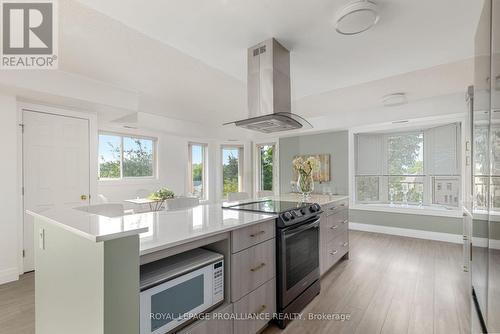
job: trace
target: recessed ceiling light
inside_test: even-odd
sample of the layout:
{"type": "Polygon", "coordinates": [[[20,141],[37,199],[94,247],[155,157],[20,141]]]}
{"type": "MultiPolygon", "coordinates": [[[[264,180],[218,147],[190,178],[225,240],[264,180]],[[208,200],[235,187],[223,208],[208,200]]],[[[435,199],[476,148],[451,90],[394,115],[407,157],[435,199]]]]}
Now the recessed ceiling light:
{"type": "Polygon", "coordinates": [[[408,101],[405,93],[393,93],[395,94],[391,94],[383,96],[382,101],[385,107],[386,106],[395,106],[402,105],[408,103],[408,101]]]}
{"type": "Polygon", "coordinates": [[[335,20],[335,27],[337,32],[344,35],[353,35],[358,34],[367,30],[374,26],[379,21],[379,16],[376,3],[368,0],[357,0],[352,2],[351,2],[338,11],[335,20]]]}

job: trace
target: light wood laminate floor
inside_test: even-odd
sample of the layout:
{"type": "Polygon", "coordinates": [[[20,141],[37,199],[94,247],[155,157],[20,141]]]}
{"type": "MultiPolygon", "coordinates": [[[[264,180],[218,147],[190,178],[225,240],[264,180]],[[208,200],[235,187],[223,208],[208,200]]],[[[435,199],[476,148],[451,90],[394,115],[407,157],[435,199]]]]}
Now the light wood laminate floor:
{"type": "MultiPolygon", "coordinates": [[[[350,259],[339,263],[323,277],[321,294],[310,303],[303,313],[350,313],[350,321],[299,320],[292,322],[283,332],[273,325],[269,327],[263,332],[268,334],[279,333],[293,334],[320,333],[427,333],[470,333],[470,315],[468,289],[468,275],[462,272],[462,254],[460,245],[364,232],[350,231],[350,259]]],[[[34,275],[30,273],[22,276],[19,281],[0,286],[0,334],[34,334],[34,275]]]]}
{"type": "Polygon", "coordinates": [[[462,271],[462,245],[364,232],[350,231],[350,259],[339,263],[326,274],[321,283],[321,293],[309,304],[303,313],[350,313],[350,321],[313,321],[303,320],[291,322],[283,332],[271,325],[264,333],[268,334],[275,333],[297,334],[342,333],[393,333],[397,334],[408,333],[441,333],[445,334],[462,333],[470,333],[469,275],[462,271]]]}

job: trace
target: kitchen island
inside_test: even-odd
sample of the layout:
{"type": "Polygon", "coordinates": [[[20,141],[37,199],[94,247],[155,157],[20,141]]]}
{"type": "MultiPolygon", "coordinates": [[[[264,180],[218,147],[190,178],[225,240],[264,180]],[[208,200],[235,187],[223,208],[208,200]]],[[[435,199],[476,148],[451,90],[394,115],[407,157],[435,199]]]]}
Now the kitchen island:
{"type": "MultiPolygon", "coordinates": [[[[224,302],[211,311],[225,313],[275,313],[275,215],[222,209],[220,204],[210,204],[183,210],[154,212],[110,217],[91,213],[91,210],[71,209],[48,210],[41,214],[29,212],[35,217],[35,256],[36,282],[36,334],[79,333],[91,334],[140,333],[140,308],[139,298],[140,266],[197,248],[204,248],[222,254],[225,260],[224,275],[224,302]]],[[[267,324],[267,319],[247,319],[238,321],[226,320],[199,320],[181,330],[187,333],[205,333],[213,331],[221,333],[256,333],[267,324]]],[[[327,206],[347,198],[320,195],[310,199],[327,206]]],[[[300,195],[291,194],[279,197],[285,200],[298,200],[300,195]]]]}

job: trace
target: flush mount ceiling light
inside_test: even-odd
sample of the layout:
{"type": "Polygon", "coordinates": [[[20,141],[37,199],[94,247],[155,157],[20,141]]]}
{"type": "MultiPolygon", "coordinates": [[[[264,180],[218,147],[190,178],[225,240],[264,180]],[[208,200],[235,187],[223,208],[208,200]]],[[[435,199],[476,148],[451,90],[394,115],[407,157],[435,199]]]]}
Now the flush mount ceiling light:
{"type": "Polygon", "coordinates": [[[353,35],[358,34],[367,30],[374,26],[379,21],[379,16],[376,3],[368,0],[357,0],[352,2],[351,2],[338,11],[335,20],[335,27],[337,32],[344,35],[353,35]]]}
{"type": "Polygon", "coordinates": [[[402,105],[408,103],[408,100],[405,93],[395,93],[393,94],[385,95],[382,99],[383,104],[388,107],[391,106],[395,106],[402,105]]]}

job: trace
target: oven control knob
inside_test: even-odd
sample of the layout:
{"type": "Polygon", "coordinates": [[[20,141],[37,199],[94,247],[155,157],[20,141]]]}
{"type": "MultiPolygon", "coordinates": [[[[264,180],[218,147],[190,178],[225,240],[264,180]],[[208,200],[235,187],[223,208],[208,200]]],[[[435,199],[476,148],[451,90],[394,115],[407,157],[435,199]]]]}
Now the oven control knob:
{"type": "Polygon", "coordinates": [[[306,210],[304,209],[300,209],[300,213],[303,215],[307,214],[306,213],[306,210]]]}
{"type": "Polygon", "coordinates": [[[293,217],[291,213],[290,212],[286,212],[282,215],[283,219],[283,220],[288,221],[291,219],[293,219],[293,217]]]}
{"type": "Polygon", "coordinates": [[[316,211],[316,209],[314,205],[312,205],[309,209],[311,213],[317,212],[316,211]]]}

